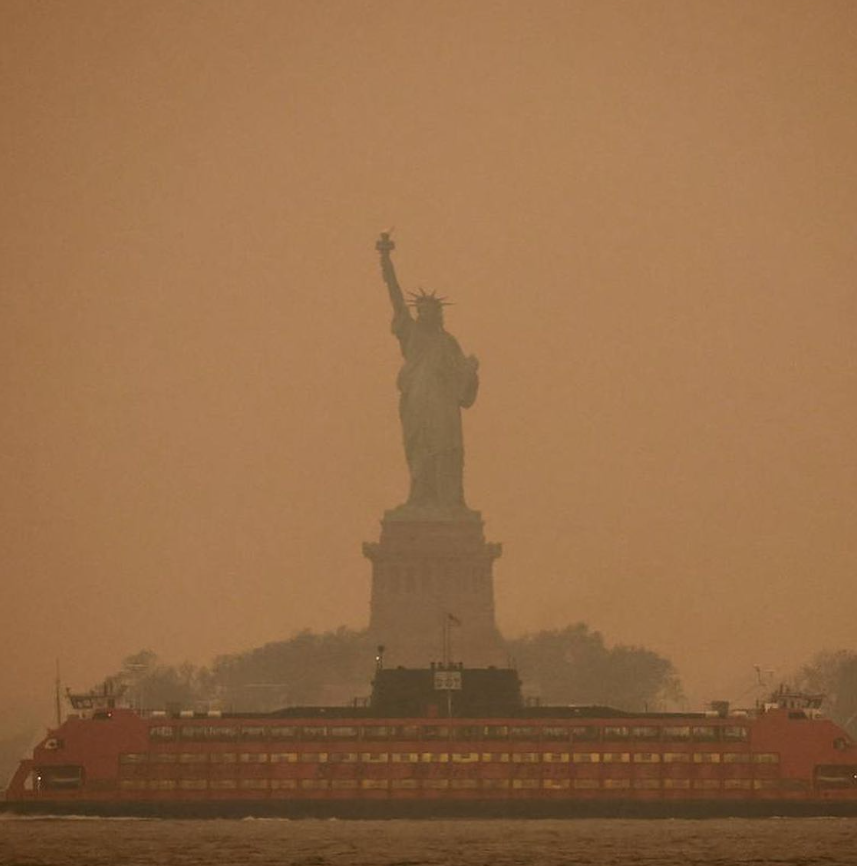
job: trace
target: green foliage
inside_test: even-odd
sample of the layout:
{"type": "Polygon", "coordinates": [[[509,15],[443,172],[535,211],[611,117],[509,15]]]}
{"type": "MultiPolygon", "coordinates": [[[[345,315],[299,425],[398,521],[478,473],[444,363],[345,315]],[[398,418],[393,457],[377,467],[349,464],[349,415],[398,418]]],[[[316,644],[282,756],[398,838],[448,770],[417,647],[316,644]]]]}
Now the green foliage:
{"type": "Polygon", "coordinates": [[[822,693],[826,696],[825,707],[828,715],[848,730],[851,735],[857,737],[857,652],[846,650],[820,652],[807,664],[801,670],[797,678],[797,686],[806,691],[822,693]]]}
{"type": "Polygon", "coordinates": [[[648,649],[622,645],[607,648],[601,634],[581,622],[559,630],[545,631],[508,641],[509,651],[517,666],[526,692],[539,696],[543,704],[587,704],[606,705],[628,710],[656,709],[668,701],[679,701],[683,697],[680,682],[671,662],[648,649]]]}
{"type": "Polygon", "coordinates": [[[134,706],[155,709],[174,707],[190,707],[205,699],[206,684],[203,671],[188,663],[172,666],[161,663],[155,653],[150,650],[142,650],[123,659],[122,670],[109,678],[117,685],[124,687],[126,697],[134,706]]]}
{"type": "MultiPolygon", "coordinates": [[[[343,628],[320,634],[304,631],[285,641],[274,642],[244,652],[218,657],[208,669],[185,664],[175,668],[161,663],[155,654],[147,649],[125,659],[122,670],[115,678],[127,687],[126,694],[134,705],[151,708],[216,706],[228,711],[268,711],[288,706],[343,705],[360,696],[368,696],[374,668],[375,647],[367,632],[343,628]]],[[[581,623],[559,630],[542,632],[507,641],[509,652],[519,670],[527,694],[537,695],[544,704],[603,704],[631,710],[654,709],[665,701],[681,699],[681,687],[671,662],[648,649],[619,645],[608,649],[601,635],[581,623]]]]}
{"type": "Polygon", "coordinates": [[[320,635],[305,630],[289,640],[270,643],[244,653],[222,656],[216,659],[206,677],[211,690],[216,693],[224,708],[262,711],[287,706],[312,705],[342,705],[359,696],[367,696],[374,667],[374,647],[366,631],[355,631],[343,627],[320,635]]]}

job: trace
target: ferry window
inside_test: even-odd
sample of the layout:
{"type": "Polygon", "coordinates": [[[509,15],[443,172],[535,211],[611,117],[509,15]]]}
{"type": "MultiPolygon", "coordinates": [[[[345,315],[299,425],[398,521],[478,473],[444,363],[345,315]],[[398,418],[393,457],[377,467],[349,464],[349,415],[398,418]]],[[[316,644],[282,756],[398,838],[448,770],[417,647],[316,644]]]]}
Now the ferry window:
{"type": "Polygon", "coordinates": [[[388,753],[377,753],[365,752],[361,754],[360,761],[366,763],[387,763],[389,759],[388,753]]]}
{"type": "Polygon", "coordinates": [[[300,788],[305,789],[316,790],[327,789],[329,784],[327,779],[302,779],[300,782],[300,788]]]}
{"type": "Polygon", "coordinates": [[[202,741],[207,739],[208,728],[204,726],[200,725],[189,726],[185,725],[180,728],[180,736],[182,740],[191,741],[202,741]]]}
{"type": "Polygon", "coordinates": [[[690,754],[683,752],[678,753],[663,753],[663,763],[690,763],[690,754]]]}
{"type": "Polygon", "coordinates": [[[308,763],[323,763],[327,761],[327,753],[323,752],[304,752],[299,754],[300,761],[308,763]]]}
{"type": "Polygon", "coordinates": [[[36,768],[36,778],[39,790],[59,790],[78,789],[83,783],[83,768],[79,766],[50,766],[36,768]]]}
{"type": "Polygon", "coordinates": [[[569,753],[544,753],[542,756],[542,761],[546,763],[568,763],[570,758],[569,753]]]}
{"type": "Polygon", "coordinates": [[[330,728],[330,737],[337,739],[355,739],[358,735],[358,728],[351,726],[334,726],[330,728]]]}
{"type": "Polygon", "coordinates": [[[358,780],[354,779],[333,779],[331,786],[334,789],[356,789],[358,786],[358,780]]]}
{"type": "Polygon", "coordinates": [[[259,752],[253,752],[249,753],[241,753],[238,760],[242,763],[267,763],[269,758],[268,754],[259,752]]]}
{"type": "Polygon", "coordinates": [[[557,727],[550,726],[542,728],[542,738],[547,741],[567,741],[569,738],[569,731],[567,727],[557,727]]]}
{"type": "Polygon", "coordinates": [[[205,790],[208,786],[207,780],[203,779],[183,779],[179,781],[179,788],[186,790],[205,790]]]}
{"type": "Polygon", "coordinates": [[[479,758],[479,753],[466,752],[464,753],[452,753],[451,757],[452,763],[469,763],[478,762],[479,758]]]}
{"type": "Polygon", "coordinates": [[[778,787],[778,780],[774,779],[755,779],[753,782],[753,788],[757,790],[762,789],[773,789],[778,787]]]}
{"type": "Polygon", "coordinates": [[[857,787],[857,765],[819,765],[815,767],[815,784],[820,788],[846,788],[857,787]]]}
{"type": "Polygon", "coordinates": [[[505,753],[482,753],[481,758],[482,762],[491,763],[505,763],[509,761],[509,753],[503,752],[505,753]]]}
{"type": "Polygon", "coordinates": [[[124,754],[120,754],[119,759],[119,764],[135,764],[146,763],[148,760],[148,754],[144,753],[126,753],[124,754]]]}
{"type": "Polygon", "coordinates": [[[395,732],[394,727],[375,725],[372,725],[363,727],[363,739],[378,740],[389,739],[395,732]]]}
{"type": "Polygon", "coordinates": [[[392,753],[391,760],[395,763],[417,763],[419,760],[419,753],[392,753]]]}
{"type": "Polygon", "coordinates": [[[564,789],[570,786],[570,779],[543,779],[543,787],[547,789],[564,789]]]}
{"type": "Polygon", "coordinates": [[[633,780],[633,787],[636,789],[658,789],[660,786],[660,780],[653,778],[641,778],[633,780]]]}
{"type": "Polygon", "coordinates": [[[508,727],[501,725],[487,725],[482,727],[482,735],[484,739],[504,739],[508,737],[508,727]]]}
{"type": "Polygon", "coordinates": [[[636,763],[644,763],[649,764],[660,763],[661,759],[661,755],[658,753],[634,753],[633,760],[636,763]]]}
{"type": "Polygon", "coordinates": [[[631,780],[627,778],[623,778],[615,779],[609,778],[603,780],[603,785],[605,789],[625,789],[630,788],[630,784],[631,780]]]}
{"type": "Polygon", "coordinates": [[[509,779],[481,779],[481,787],[484,789],[504,789],[509,787],[509,779]]]}
{"type": "Polygon", "coordinates": [[[301,739],[309,741],[323,739],[327,739],[327,726],[303,726],[301,729],[301,739]]]}
{"type": "Polygon", "coordinates": [[[693,726],[692,730],[692,734],[694,741],[701,742],[711,742],[719,739],[719,729],[715,726],[693,726]]]}
{"type": "Polygon", "coordinates": [[[666,789],[690,789],[690,780],[685,778],[667,778],[663,780],[663,787],[666,789]]]}
{"type": "Polygon", "coordinates": [[[395,738],[405,740],[418,740],[420,737],[420,728],[416,725],[404,725],[393,728],[395,738]]]}
{"type": "Polygon", "coordinates": [[[421,754],[421,763],[447,763],[449,759],[448,753],[433,753],[425,752],[421,754]]]}
{"type": "Polygon", "coordinates": [[[601,754],[596,752],[592,752],[578,753],[576,752],[572,754],[572,763],[599,763],[601,759],[601,754]]]}
{"type": "Polygon", "coordinates": [[[731,790],[749,790],[751,787],[751,780],[747,779],[725,779],[723,782],[724,789],[731,790]]]}
{"type": "Polygon", "coordinates": [[[294,739],[297,734],[297,729],[293,726],[274,726],[269,729],[271,739],[278,740],[283,740],[294,739]]]}
{"type": "Polygon", "coordinates": [[[349,752],[332,752],[328,754],[328,763],[353,763],[358,761],[358,754],[349,752]]]}
{"type": "Polygon", "coordinates": [[[388,779],[363,779],[361,782],[361,787],[365,789],[386,789],[388,786],[388,779]]]}
{"type": "Polygon", "coordinates": [[[449,736],[449,728],[445,726],[423,726],[422,730],[423,738],[429,740],[447,739],[449,736]]]}
{"type": "Polygon", "coordinates": [[[147,781],[142,779],[122,779],[120,782],[120,789],[125,790],[145,790],[147,787],[147,781]]]}
{"type": "Polygon", "coordinates": [[[284,753],[271,753],[270,759],[272,763],[292,763],[296,762],[298,757],[296,752],[288,752],[284,753]]]}
{"type": "Polygon", "coordinates": [[[617,753],[605,752],[602,756],[602,763],[626,763],[630,762],[630,753],[617,753]]]}
{"type": "Polygon", "coordinates": [[[700,753],[698,752],[693,754],[693,762],[698,764],[705,763],[721,763],[721,756],[719,753],[705,752],[700,753]]]}
{"type": "Polygon", "coordinates": [[[224,764],[235,763],[237,762],[237,753],[224,753],[214,752],[210,754],[210,759],[211,763],[220,763],[224,764]]]}
{"type": "Polygon", "coordinates": [[[535,752],[512,753],[512,763],[537,763],[540,759],[540,754],[535,752]]]}
{"type": "Polygon", "coordinates": [[[600,732],[598,726],[575,726],[571,728],[572,740],[576,742],[579,741],[598,741],[600,737],[600,732]]]}
{"type": "Polygon", "coordinates": [[[722,729],[723,739],[729,741],[746,741],[749,737],[749,731],[747,727],[743,726],[724,726],[722,729]]]}
{"type": "Polygon", "coordinates": [[[150,757],[150,762],[158,764],[168,764],[177,763],[178,755],[175,753],[153,753],[150,757]]]}
{"type": "Polygon", "coordinates": [[[634,739],[651,741],[659,739],[660,729],[655,726],[633,726],[631,734],[634,739]]]}
{"type": "Polygon", "coordinates": [[[449,780],[445,779],[432,779],[431,778],[423,780],[423,787],[427,789],[444,789],[449,787],[449,780]]]}
{"type": "Polygon", "coordinates": [[[478,787],[478,779],[453,779],[450,786],[454,789],[473,789],[478,787]]]}
{"type": "Polygon", "coordinates": [[[209,783],[209,788],[216,790],[229,790],[234,789],[238,786],[236,780],[232,779],[212,779],[209,783]]]}
{"type": "Polygon", "coordinates": [[[238,731],[237,727],[225,726],[184,725],[180,729],[180,736],[182,740],[189,741],[228,741],[237,739],[238,735],[238,731]]]}
{"type": "Polygon", "coordinates": [[[510,735],[514,738],[520,740],[539,740],[539,728],[536,726],[510,726],[510,735]]]}
{"type": "Polygon", "coordinates": [[[162,741],[165,740],[173,740],[175,736],[175,730],[173,726],[166,725],[168,726],[154,726],[149,729],[149,736],[150,740],[162,741]]]}
{"type": "Polygon", "coordinates": [[[295,789],[297,786],[297,780],[293,779],[271,779],[271,789],[295,789]]]}
{"type": "Polygon", "coordinates": [[[168,779],[157,779],[155,780],[149,780],[148,786],[150,790],[173,790],[176,788],[177,784],[176,780],[168,779]]]}
{"type": "Polygon", "coordinates": [[[621,740],[629,738],[630,734],[630,728],[623,726],[604,726],[604,740],[621,740]]]}
{"type": "Polygon", "coordinates": [[[208,763],[208,753],[181,753],[179,756],[179,763],[186,764],[191,764],[208,763]]]}
{"type": "Polygon", "coordinates": [[[732,764],[739,763],[743,764],[750,763],[750,755],[747,753],[724,753],[723,758],[723,763],[727,763],[732,764]]]}
{"type": "Polygon", "coordinates": [[[595,789],[600,788],[600,780],[596,779],[582,778],[576,778],[571,781],[574,789],[595,789]]]}
{"type": "Polygon", "coordinates": [[[461,726],[453,728],[454,739],[462,741],[467,741],[479,739],[480,728],[476,726],[461,726]]]}
{"type": "Polygon", "coordinates": [[[537,779],[517,778],[512,780],[512,787],[515,789],[531,789],[539,787],[539,780],[537,779]]]}
{"type": "Polygon", "coordinates": [[[720,788],[720,780],[716,779],[698,779],[693,781],[693,788],[699,790],[711,790],[720,788]]]}
{"type": "Polygon", "coordinates": [[[208,739],[214,741],[230,741],[237,740],[239,732],[237,727],[229,726],[212,726],[207,729],[208,739]]]}
{"type": "Polygon", "coordinates": [[[257,778],[253,779],[239,779],[239,787],[243,789],[257,790],[269,788],[269,781],[266,779],[257,778]]]}
{"type": "Polygon", "coordinates": [[[779,755],[775,753],[757,753],[752,755],[752,762],[760,764],[769,763],[779,763],[779,755]]]}
{"type": "Polygon", "coordinates": [[[241,728],[240,735],[241,740],[262,740],[266,738],[267,727],[259,726],[245,726],[241,728]]]}
{"type": "Polygon", "coordinates": [[[416,789],[418,786],[418,780],[414,779],[393,779],[391,782],[391,787],[395,789],[416,789]]]}
{"type": "Polygon", "coordinates": [[[662,737],[664,741],[680,741],[689,740],[691,732],[689,726],[664,726],[662,729],[662,737]]]}

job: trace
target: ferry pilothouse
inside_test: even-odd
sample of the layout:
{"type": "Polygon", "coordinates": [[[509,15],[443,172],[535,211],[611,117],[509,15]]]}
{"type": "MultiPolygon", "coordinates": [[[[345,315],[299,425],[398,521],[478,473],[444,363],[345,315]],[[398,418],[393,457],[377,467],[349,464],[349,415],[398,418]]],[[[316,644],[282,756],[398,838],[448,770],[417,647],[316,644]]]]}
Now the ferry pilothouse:
{"type": "Polygon", "coordinates": [[[3,808],[20,812],[122,815],[207,816],[263,815],[368,817],[469,816],[590,816],[857,815],[857,747],[844,730],[820,714],[820,698],[781,689],[754,710],[731,710],[723,701],[700,713],[632,713],[599,706],[530,706],[522,699],[520,681],[515,670],[440,664],[423,669],[378,668],[369,701],[348,707],[300,707],[262,714],[143,711],[123,706],[123,696],[109,689],[85,695],[70,695],[74,712],[48,734],[20,765],[9,786],[3,808]]]}

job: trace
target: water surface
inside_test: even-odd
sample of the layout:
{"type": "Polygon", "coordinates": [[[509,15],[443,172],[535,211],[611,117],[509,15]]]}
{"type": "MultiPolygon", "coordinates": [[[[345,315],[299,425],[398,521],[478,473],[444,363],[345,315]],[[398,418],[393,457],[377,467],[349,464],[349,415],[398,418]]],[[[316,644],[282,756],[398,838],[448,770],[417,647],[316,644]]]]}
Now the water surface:
{"type": "Polygon", "coordinates": [[[0,865],[5,866],[152,866],[159,863],[180,866],[385,866],[552,866],[556,864],[662,866],[726,866],[740,864],[791,866],[857,866],[857,818],[680,820],[567,820],[357,821],[262,819],[198,821],[84,818],[27,818],[7,816],[0,818],[0,865]]]}

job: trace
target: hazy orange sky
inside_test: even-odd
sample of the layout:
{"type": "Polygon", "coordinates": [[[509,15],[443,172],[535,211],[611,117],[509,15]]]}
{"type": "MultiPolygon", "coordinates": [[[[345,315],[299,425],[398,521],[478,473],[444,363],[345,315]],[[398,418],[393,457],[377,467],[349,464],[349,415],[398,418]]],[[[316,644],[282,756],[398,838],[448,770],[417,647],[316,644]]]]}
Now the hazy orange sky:
{"type": "Polygon", "coordinates": [[[585,620],[612,642],[640,643],[672,658],[693,695],[735,697],[759,663],[783,676],[820,648],[857,648],[855,245],[857,186],[857,3],[826,0],[589,2],[332,2],[5,0],[0,7],[3,177],[0,466],[2,473],[0,727],[14,715],[49,720],[54,659],[71,685],[85,687],[143,646],[169,660],[202,662],[294,633],[367,623],[370,567],[359,551],[407,489],[394,392],[399,358],[373,244],[379,230],[394,224],[400,278],[451,296],[446,326],[482,363],[481,397],[465,417],[468,504],[483,511],[488,539],[505,543],[495,577],[500,625],[508,635],[585,620]]]}

